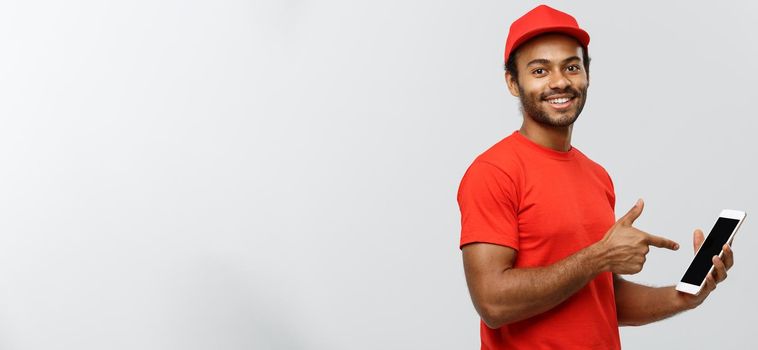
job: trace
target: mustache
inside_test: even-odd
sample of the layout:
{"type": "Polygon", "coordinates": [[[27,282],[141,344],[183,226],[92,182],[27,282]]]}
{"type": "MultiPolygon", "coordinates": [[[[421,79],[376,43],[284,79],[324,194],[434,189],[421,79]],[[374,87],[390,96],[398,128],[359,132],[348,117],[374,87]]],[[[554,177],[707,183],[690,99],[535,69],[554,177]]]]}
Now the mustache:
{"type": "Polygon", "coordinates": [[[580,91],[572,87],[565,87],[567,88],[561,90],[557,89],[552,89],[548,92],[544,92],[540,95],[541,99],[547,99],[555,95],[571,95],[572,99],[574,97],[581,96],[582,94],[580,91]]]}

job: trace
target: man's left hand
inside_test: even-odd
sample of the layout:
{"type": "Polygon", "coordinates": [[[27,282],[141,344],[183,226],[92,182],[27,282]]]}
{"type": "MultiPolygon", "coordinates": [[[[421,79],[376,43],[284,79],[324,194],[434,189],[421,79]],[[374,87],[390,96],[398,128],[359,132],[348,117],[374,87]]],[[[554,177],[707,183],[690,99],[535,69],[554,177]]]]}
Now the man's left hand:
{"type": "MultiPolygon", "coordinates": [[[[707,275],[705,284],[698,295],[693,295],[681,292],[678,292],[678,296],[682,299],[688,308],[694,308],[701,304],[708,296],[712,291],[716,289],[717,284],[723,282],[727,277],[727,271],[734,265],[733,252],[729,244],[725,244],[722,248],[723,252],[721,259],[717,256],[712,257],[712,261],[714,266],[712,273],[707,275]]],[[[693,236],[693,247],[696,254],[704,240],[704,235],[701,229],[695,229],[693,236]]]]}

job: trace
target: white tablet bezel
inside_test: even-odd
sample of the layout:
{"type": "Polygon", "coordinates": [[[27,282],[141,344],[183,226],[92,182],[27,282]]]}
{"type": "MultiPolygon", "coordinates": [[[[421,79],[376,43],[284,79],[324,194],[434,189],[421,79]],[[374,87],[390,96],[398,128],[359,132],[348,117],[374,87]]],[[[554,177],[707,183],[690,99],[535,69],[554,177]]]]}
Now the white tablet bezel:
{"type": "MultiPolygon", "coordinates": [[[[736,233],[740,227],[746,215],[744,211],[725,209],[720,213],[719,218],[724,218],[735,219],[739,221],[737,225],[730,235],[727,241],[730,247],[736,233]]],[[[696,295],[700,293],[705,283],[706,279],[704,279],[700,286],[681,281],[676,285],[676,290],[690,294],[696,295]]],[[[713,265],[706,276],[711,274],[714,268],[713,265]]],[[[698,250],[692,258],[696,257],[700,249],[698,250]]],[[[719,254],[720,259],[723,254],[723,250],[719,254]]],[[[693,264],[691,260],[690,265],[693,264]]]]}

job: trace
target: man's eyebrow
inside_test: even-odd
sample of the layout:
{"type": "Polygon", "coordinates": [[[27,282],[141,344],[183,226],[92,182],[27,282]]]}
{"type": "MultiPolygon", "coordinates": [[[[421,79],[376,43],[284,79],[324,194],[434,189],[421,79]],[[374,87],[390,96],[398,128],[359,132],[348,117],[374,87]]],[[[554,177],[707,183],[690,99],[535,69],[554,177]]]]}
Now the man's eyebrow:
{"type": "Polygon", "coordinates": [[[527,63],[527,67],[536,64],[542,64],[546,65],[550,63],[550,60],[542,58],[538,58],[530,61],[527,63]]]}
{"type": "MultiPolygon", "coordinates": [[[[542,58],[538,58],[530,61],[527,63],[527,67],[531,65],[538,64],[542,64],[546,65],[550,63],[551,61],[547,59],[542,58]]],[[[582,60],[577,56],[572,56],[567,58],[562,61],[563,64],[576,60],[582,60]]]]}

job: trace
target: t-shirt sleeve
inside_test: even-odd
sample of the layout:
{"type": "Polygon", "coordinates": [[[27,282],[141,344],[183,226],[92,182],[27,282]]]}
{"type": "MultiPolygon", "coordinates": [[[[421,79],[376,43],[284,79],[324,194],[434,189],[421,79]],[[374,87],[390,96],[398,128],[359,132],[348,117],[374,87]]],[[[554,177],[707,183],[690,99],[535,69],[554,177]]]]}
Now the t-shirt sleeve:
{"type": "Polygon", "coordinates": [[[467,170],[460,184],[457,197],[461,215],[461,238],[459,247],[476,242],[489,243],[507,246],[519,250],[519,240],[517,215],[519,202],[516,187],[511,177],[502,170],[494,165],[483,161],[475,161],[467,170]]]}
{"type": "Polygon", "coordinates": [[[608,180],[609,189],[608,190],[608,197],[609,203],[615,214],[615,204],[616,200],[614,184],[612,179],[608,173],[604,168],[603,171],[605,174],[608,180]]]}

